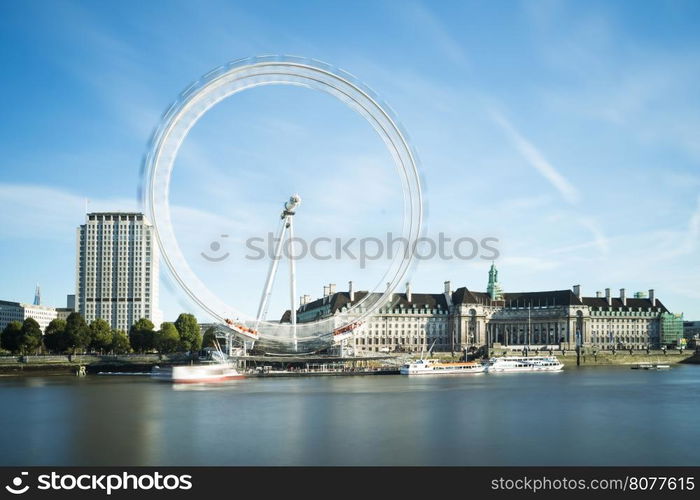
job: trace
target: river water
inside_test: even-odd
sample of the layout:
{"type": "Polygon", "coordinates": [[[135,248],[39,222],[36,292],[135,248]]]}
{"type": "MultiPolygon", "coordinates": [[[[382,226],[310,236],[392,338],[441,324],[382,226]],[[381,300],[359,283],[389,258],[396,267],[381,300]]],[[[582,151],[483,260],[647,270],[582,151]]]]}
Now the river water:
{"type": "Polygon", "coordinates": [[[664,371],[640,371],[622,367],[566,368],[562,373],[490,374],[431,377],[376,376],[255,379],[235,381],[223,386],[175,386],[151,381],[148,377],[118,376],[0,378],[0,465],[700,465],[700,366],[687,365],[664,371]]]}

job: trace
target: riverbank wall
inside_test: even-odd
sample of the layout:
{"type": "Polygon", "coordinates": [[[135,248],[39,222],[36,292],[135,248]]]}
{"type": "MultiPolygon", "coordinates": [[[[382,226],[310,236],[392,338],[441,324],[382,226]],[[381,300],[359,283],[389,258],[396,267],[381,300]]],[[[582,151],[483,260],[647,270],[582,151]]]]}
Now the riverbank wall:
{"type": "MultiPolygon", "coordinates": [[[[694,364],[700,364],[700,354],[692,350],[685,350],[681,351],[675,350],[627,351],[602,351],[594,352],[588,351],[583,353],[579,356],[574,350],[569,351],[553,351],[551,355],[555,356],[566,366],[600,366],[623,365],[633,365],[642,363],[661,364],[666,364],[670,365],[683,363],[694,364]]],[[[497,356],[503,355],[518,356],[523,354],[519,352],[505,352],[498,351],[491,354],[497,356]]],[[[529,355],[550,355],[549,351],[543,352],[536,352],[530,351],[529,355]]]]}
{"type": "MultiPolygon", "coordinates": [[[[700,363],[700,355],[694,352],[685,351],[681,352],[676,351],[643,353],[635,352],[631,354],[627,351],[619,351],[613,354],[609,352],[592,354],[592,353],[583,354],[579,358],[579,365],[584,366],[607,365],[633,365],[641,363],[662,364],[666,364],[670,365],[687,363],[694,364],[700,363]]],[[[577,364],[577,356],[573,353],[569,355],[559,357],[562,362],[566,364],[573,365],[577,364]]]]}
{"type": "Polygon", "coordinates": [[[168,355],[147,354],[143,355],[57,355],[35,356],[0,356],[0,376],[12,376],[33,375],[37,376],[50,375],[64,375],[75,374],[79,371],[81,366],[85,367],[86,373],[91,374],[102,372],[148,372],[156,365],[166,365],[193,361],[190,356],[183,354],[168,355]]]}

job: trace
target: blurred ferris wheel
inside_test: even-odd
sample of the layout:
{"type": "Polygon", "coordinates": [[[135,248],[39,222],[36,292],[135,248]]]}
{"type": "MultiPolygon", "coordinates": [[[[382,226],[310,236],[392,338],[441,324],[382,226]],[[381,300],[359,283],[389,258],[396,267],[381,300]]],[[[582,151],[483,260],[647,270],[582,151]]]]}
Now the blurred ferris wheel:
{"type": "MultiPolygon", "coordinates": [[[[264,56],[238,60],[210,71],[187,88],[165,113],[153,136],[143,164],[143,206],[153,225],[155,237],[163,260],[180,288],[224,329],[248,343],[261,342],[270,350],[282,352],[309,352],[347,338],[353,330],[382,306],[406,276],[412,264],[413,252],[398,252],[374,289],[341,315],[302,323],[296,322],[296,280],[294,258],[289,258],[290,280],[290,322],[267,321],[266,317],[270,294],[275,281],[283,238],[294,238],[294,214],[301,203],[301,197],[295,194],[283,205],[275,254],[270,263],[258,310],[254,317],[227,303],[209,289],[190,267],[181,250],[173,229],[169,199],[171,174],[180,148],[191,129],[204,114],[221,101],[247,89],[268,85],[287,85],[300,86],[323,92],[336,98],[365,118],[382,140],[392,158],[402,189],[402,237],[414,249],[422,229],[423,206],[417,157],[393,111],[379,99],[373,91],[348,73],[316,60],[286,56],[264,56]],[[379,282],[388,284],[380,289],[379,282]]],[[[249,283],[251,294],[260,284],[249,283]]]]}

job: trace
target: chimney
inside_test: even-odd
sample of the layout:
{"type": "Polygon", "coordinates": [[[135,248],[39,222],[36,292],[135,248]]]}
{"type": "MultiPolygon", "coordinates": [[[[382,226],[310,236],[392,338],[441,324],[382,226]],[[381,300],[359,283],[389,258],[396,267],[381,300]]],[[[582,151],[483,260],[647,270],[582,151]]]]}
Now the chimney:
{"type": "Polygon", "coordinates": [[[580,284],[579,286],[578,284],[573,286],[573,292],[576,296],[576,297],[580,299],[581,297],[581,293],[580,284]]]}
{"type": "Polygon", "coordinates": [[[621,290],[620,288],[620,299],[624,307],[625,306],[627,305],[626,298],[626,291],[623,287],[621,290]]]}
{"type": "Polygon", "coordinates": [[[601,298],[602,296],[602,292],[600,291],[596,291],[596,298],[601,298]]]}
{"type": "Polygon", "coordinates": [[[336,293],[336,285],[332,283],[331,283],[328,285],[329,295],[332,295],[336,293]]]}
{"type": "Polygon", "coordinates": [[[304,300],[305,304],[309,304],[311,301],[311,296],[309,295],[304,295],[304,300]]]}
{"type": "Polygon", "coordinates": [[[323,297],[327,297],[329,294],[329,287],[328,285],[324,285],[323,290],[323,297]]]}
{"type": "Polygon", "coordinates": [[[449,281],[445,281],[444,283],[445,295],[446,300],[448,305],[448,307],[450,307],[454,304],[452,304],[452,299],[451,282],[449,281]]]}
{"type": "Polygon", "coordinates": [[[305,295],[301,295],[299,299],[299,306],[301,306],[305,305],[305,295]]]}
{"type": "Polygon", "coordinates": [[[654,289],[649,289],[648,294],[649,292],[649,299],[651,303],[652,307],[656,307],[656,300],[654,292],[654,289]]]}
{"type": "Polygon", "coordinates": [[[351,302],[354,302],[354,295],[353,282],[351,281],[349,281],[348,286],[349,294],[349,298],[351,302]]]}
{"type": "Polygon", "coordinates": [[[610,292],[610,288],[606,288],[605,291],[605,296],[607,304],[610,306],[612,305],[612,301],[610,292]]]}
{"type": "Polygon", "coordinates": [[[407,282],[406,285],[406,294],[407,300],[408,302],[412,302],[412,297],[411,286],[410,282],[407,282]]]}

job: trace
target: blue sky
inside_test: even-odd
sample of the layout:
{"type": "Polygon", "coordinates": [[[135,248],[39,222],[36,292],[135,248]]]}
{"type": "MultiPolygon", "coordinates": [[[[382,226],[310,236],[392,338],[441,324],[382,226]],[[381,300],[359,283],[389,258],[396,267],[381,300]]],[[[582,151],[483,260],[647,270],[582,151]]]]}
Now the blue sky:
{"type": "MultiPolygon", "coordinates": [[[[420,155],[427,208],[426,233],[499,238],[499,274],[505,291],[560,289],[580,283],[586,296],[608,287],[632,292],[652,288],[670,309],[700,320],[700,94],[696,91],[700,75],[700,5],[696,2],[228,2],[0,2],[0,89],[5,97],[0,123],[0,299],[31,301],[35,283],[41,283],[45,303],[61,305],[74,287],[75,227],[83,221],[85,197],[91,210],[137,209],[140,162],[162,113],[192,81],[225,62],[252,55],[291,54],[318,59],[349,71],[376,91],[395,110],[420,155]]],[[[267,263],[241,260],[241,241],[275,228],[278,206],[289,192],[298,191],[305,198],[297,223],[302,236],[365,236],[400,230],[400,194],[389,156],[364,120],[329,97],[298,88],[266,87],[237,95],[213,109],[192,131],[179,155],[171,187],[176,230],[186,256],[207,285],[241,310],[253,312],[267,263]],[[197,257],[213,241],[220,241],[237,257],[217,267],[197,257]]],[[[299,294],[319,295],[324,283],[335,282],[340,290],[352,278],[359,288],[371,287],[381,274],[383,261],[359,270],[357,262],[304,261],[299,263],[299,294]]],[[[415,291],[441,291],[443,281],[484,291],[489,261],[422,260],[411,277],[415,291]]],[[[182,310],[199,311],[173,286],[164,269],[160,304],[168,320],[182,310]]],[[[284,309],[286,270],[283,266],[271,316],[284,309]]]]}

